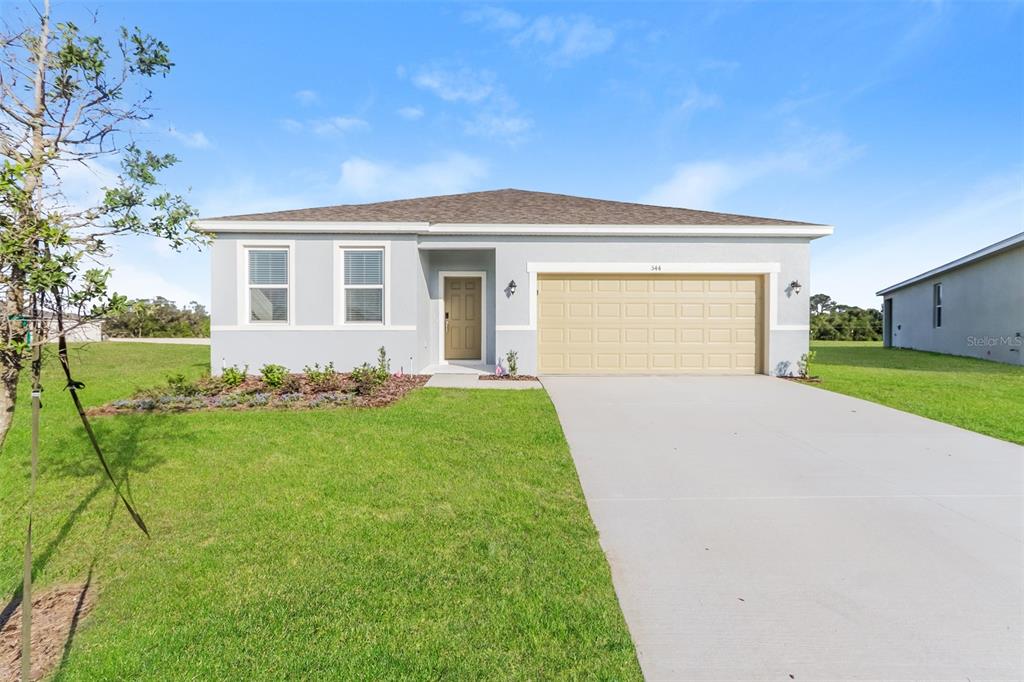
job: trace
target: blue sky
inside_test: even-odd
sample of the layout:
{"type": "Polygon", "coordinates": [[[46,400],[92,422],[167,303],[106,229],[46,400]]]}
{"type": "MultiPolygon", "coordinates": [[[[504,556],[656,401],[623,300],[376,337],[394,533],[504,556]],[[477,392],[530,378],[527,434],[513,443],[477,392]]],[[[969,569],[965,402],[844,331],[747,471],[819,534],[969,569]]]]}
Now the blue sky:
{"type": "MultiPolygon", "coordinates": [[[[1019,3],[452,4],[173,3],[58,4],[57,16],[83,17],[85,9],[98,9],[101,26],[138,25],[169,43],[177,67],[155,90],[156,115],[139,137],[148,147],[177,154],[182,162],[166,177],[172,188],[185,190],[205,216],[507,187],[832,223],[837,233],[814,243],[811,289],[855,305],[879,305],[873,291],[1024,229],[1024,7],[1019,3]]],[[[202,253],[175,254],[151,241],[121,243],[113,260],[116,287],[130,295],[209,300],[208,258],[202,253]]]]}

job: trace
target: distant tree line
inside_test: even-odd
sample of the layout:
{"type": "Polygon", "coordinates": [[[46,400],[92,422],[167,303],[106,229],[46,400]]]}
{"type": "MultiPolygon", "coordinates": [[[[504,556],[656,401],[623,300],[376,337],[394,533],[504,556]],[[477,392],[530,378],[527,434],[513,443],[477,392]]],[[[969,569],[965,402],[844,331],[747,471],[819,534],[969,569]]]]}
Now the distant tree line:
{"type": "Polygon", "coordinates": [[[838,340],[873,341],[882,339],[882,314],[880,310],[839,304],[826,294],[816,294],[810,297],[810,321],[811,339],[816,340],[838,340]]]}
{"type": "Polygon", "coordinates": [[[121,312],[107,316],[104,320],[103,330],[106,335],[112,337],[133,337],[137,338],[154,337],[208,337],[210,333],[210,317],[205,307],[194,301],[179,308],[175,302],[162,297],[151,299],[131,299],[121,312]]]}

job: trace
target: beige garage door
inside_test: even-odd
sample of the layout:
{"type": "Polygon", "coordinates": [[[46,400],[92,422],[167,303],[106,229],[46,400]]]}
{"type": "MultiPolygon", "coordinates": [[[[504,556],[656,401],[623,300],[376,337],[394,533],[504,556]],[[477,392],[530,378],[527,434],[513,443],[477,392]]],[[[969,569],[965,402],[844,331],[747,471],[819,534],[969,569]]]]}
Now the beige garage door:
{"type": "Polygon", "coordinates": [[[752,374],[761,371],[762,278],[754,276],[679,275],[540,275],[538,281],[538,371],[552,374],[665,373],[752,374]]]}

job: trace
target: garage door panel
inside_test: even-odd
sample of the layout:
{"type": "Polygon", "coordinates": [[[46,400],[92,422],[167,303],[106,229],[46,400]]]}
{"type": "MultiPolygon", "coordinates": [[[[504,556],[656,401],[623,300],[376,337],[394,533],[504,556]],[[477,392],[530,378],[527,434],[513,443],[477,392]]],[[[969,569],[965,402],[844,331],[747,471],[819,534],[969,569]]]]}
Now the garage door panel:
{"type": "Polygon", "coordinates": [[[694,275],[540,275],[538,283],[538,347],[539,371],[543,373],[752,373],[759,370],[760,307],[763,294],[760,278],[751,276],[694,275]]]}

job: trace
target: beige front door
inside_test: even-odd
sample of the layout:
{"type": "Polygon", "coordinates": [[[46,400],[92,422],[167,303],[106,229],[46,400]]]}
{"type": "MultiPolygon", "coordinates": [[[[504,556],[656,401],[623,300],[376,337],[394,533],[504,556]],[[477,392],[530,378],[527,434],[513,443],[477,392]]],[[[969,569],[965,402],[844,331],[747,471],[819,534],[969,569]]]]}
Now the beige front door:
{"type": "Polygon", "coordinates": [[[762,371],[763,285],[760,276],[700,275],[541,275],[538,282],[538,371],[555,374],[672,373],[751,374],[762,371]]]}
{"type": "Polygon", "coordinates": [[[444,359],[449,360],[481,360],[481,331],[482,281],[481,277],[445,277],[444,282],[444,359]]]}

